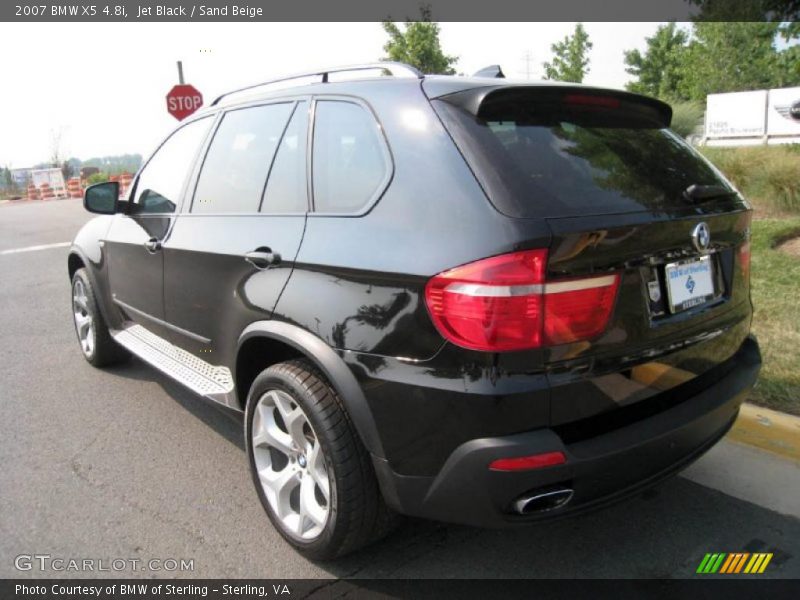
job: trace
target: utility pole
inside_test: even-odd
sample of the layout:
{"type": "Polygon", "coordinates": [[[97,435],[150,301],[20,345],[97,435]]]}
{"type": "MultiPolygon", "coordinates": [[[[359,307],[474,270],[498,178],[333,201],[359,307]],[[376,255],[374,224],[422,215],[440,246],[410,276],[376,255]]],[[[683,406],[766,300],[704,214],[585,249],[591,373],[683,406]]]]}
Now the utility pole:
{"type": "Polygon", "coordinates": [[[533,56],[530,50],[527,50],[523,56],[523,59],[525,63],[525,75],[526,79],[531,79],[531,64],[533,60],[533,56]]]}

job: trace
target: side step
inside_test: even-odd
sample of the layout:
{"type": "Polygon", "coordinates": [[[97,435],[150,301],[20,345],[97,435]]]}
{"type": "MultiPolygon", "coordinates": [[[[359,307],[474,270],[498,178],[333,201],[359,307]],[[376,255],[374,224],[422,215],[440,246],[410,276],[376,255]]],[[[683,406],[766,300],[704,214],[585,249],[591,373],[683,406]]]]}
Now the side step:
{"type": "Polygon", "coordinates": [[[234,384],[230,370],[222,366],[215,366],[187,352],[148,330],[141,325],[133,324],[121,330],[111,333],[115,341],[140,358],[196,393],[233,408],[237,408],[233,392],[234,384]]]}

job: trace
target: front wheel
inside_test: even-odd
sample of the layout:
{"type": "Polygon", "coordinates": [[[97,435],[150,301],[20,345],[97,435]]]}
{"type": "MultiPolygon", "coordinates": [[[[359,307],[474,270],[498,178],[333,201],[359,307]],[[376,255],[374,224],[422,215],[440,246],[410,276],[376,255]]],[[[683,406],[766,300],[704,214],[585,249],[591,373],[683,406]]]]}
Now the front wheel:
{"type": "Polygon", "coordinates": [[[80,268],[74,274],[72,280],[72,309],[74,325],[82,353],[87,361],[97,367],[112,365],[123,361],[129,357],[128,352],[114,341],[99,309],[95,293],[85,268],[80,268]]]}
{"type": "Polygon", "coordinates": [[[258,495],[273,525],[289,543],[306,556],[317,559],[330,559],[352,551],[380,537],[390,528],[392,517],[381,496],[368,454],[355,432],[348,416],[335,391],[311,364],[301,359],[274,365],[264,370],[253,383],[248,398],[245,422],[245,435],[251,470],[258,495]]]}

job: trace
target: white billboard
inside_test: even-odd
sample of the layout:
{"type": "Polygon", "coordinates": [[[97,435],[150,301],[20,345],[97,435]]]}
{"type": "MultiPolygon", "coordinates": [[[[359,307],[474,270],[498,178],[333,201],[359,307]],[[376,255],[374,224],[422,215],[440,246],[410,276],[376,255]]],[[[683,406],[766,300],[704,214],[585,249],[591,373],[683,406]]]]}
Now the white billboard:
{"type": "Polygon", "coordinates": [[[730,146],[764,144],[800,143],[800,87],[787,88],[707,95],[707,104],[704,142],[709,145],[730,146]]]}
{"type": "Polygon", "coordinates": [[[707,96],[706,133],[706,138],[736,138],[757,137],[765,135],[766,129],[765,109],[767,102],[768,92],[764,90],[721,94],[711,94],[707,96]]]}

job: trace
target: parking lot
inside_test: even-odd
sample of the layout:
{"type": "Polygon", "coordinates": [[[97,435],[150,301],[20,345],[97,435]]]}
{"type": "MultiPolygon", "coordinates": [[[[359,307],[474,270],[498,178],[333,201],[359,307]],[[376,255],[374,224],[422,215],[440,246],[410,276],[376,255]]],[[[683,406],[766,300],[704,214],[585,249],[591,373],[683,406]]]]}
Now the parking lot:
{"type": "Polygon", "coordinates": [[[64,576],[62,572],[17,571],[13,560],[20,554],[47,554],[65,559],[193,559],[193,572],[115,572],[108,575],[285,578],[352,577],[429,578],[492,577],[690,577],[707,552],[774,552],[773,560],[762,577],[800,577],[800,465],[726,440],[682,475],[624,503],[585,516],[512,531],[489,531],[409,519],[379,544],[333,563],[312,563],[292,551],[272,528],[257,500],[247,468],[239,424],[137,360],[105,372],[90,367],[79,353],[71,319],[65,245],[88,218],[78,199],[45,202],[16,202],[0,205],[0,321],[2,382],[0,389],[0,577],[64,576]],[[46,248],[18,252],[36,245],[46,248]]]}

